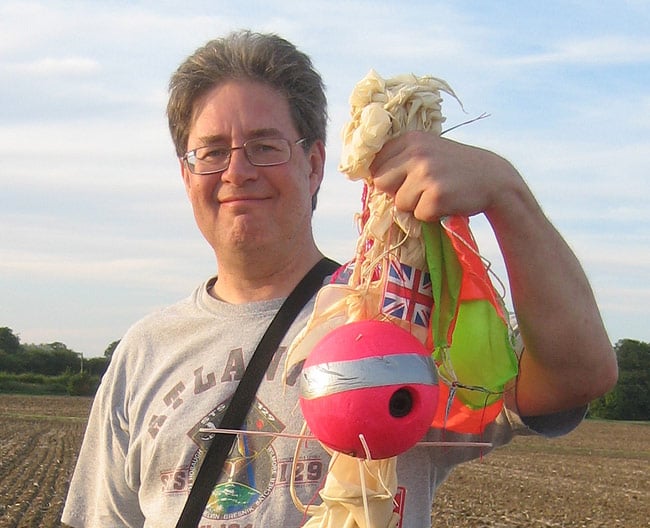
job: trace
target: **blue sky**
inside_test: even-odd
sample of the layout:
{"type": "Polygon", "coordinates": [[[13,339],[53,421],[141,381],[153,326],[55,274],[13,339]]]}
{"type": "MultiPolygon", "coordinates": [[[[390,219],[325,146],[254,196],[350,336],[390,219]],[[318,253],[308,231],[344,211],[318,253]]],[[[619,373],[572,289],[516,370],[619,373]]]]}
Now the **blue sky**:
{"type": "MultiPolygon", "coordinates": [[[[196,229],[179,174],[164,116],[168,76],[189,53],[211,38],[241,28],[280,33],[311,55],[327,86],[331,115],[326,176],[315,218],[317,241],[326,254],[343,261],[352,256],[357,233],[352,219],[360,204],[361,184],[348,182],[337,171],[341,130],[348,116],[348,96],[354,84],[373,68],[385,77],[403,73],[438,76],[449,82],[463,102],[465,114],[453,100],[444,101],[448,127],[486,112],[492,117],[454,131],[449,137],[494,150],[512,161],[526,179],[548,215],[578,255],[592,283],[612,342],[626,337],[650,342],[650,162],[650,1],[548,1],[544,2],[420,1],[396,3],[378,0],[245,2],[219,1],[0,1],[0,326],[10,326],[26,344],[60,341],[87,356],[99,355],[139,317],[185,296],[216,269],[213,254],[196,229]]],[[[482,251],[502,278],[506,276],[493,238],[483,218],[471,221],[482,251]]]]}

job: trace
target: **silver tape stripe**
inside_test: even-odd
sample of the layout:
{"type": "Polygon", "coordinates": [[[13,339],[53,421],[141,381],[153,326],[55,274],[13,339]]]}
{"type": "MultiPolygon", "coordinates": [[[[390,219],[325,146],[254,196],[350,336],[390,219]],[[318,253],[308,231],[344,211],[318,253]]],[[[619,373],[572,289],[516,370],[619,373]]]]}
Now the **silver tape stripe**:
{"type": "Polygon", "coordinates": [[[413,353],[407,354],[396,354],[377,357],[371,357],[354,360],[324,363],[308,367],[301,372],[301,393],[303,398],[312,399],[351,390],[391,385],[405,385],[414,384],[437,385],[437,379],[436,370],[431,357],[413,353]]]}

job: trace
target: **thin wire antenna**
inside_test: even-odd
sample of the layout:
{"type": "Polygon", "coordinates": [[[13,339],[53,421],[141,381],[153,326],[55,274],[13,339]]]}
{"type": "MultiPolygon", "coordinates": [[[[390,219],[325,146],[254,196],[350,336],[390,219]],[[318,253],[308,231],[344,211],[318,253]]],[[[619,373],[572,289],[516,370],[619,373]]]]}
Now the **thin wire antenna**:
{"type": "Polygon", "coordinates": [[[429,447],[460,447],[458,446],[467,447],[475,447],[490,448],[494,445],[490,442],[457,442],[453,441],[441,442],[435,441],[429,442],[425,441],[421,441],[416,444],[416,446],[429,447]]]}
{"type": "Polygon", "coordinates": [[[453,130],[469,124],[471,124],[478,121],[486,118],[491,117],[491,114],[485,112],[472,119],[458,124],[444,130],[440,133],[441,136],[453,130]]]}
{"type": "Polygon", "coordinates": [[[505,285],[497,273],[493,271],[491,261],[482,255],[459,234],[447,225],[443,218],[440,223],[447,233],[458,240],[469,250],[481,260],[487,273],[498,283],[501,291],[497,292],[503,303],[506,295],[506,289],[505,285]]]}
{"type": "MultiPolygon", "coordinates": [[[[245,435],[270,436],[292,439],[305,440],[318,440],[316,436],[305,434],[299,434],[272,432],[243,430],[211,428],[200,428],[199,432],[205,434],[222,434],[245,435]]],[[[462,441],[454,442],[432,441],[422,441],[415,444],[416,446],[439,447],[492,447],[492,443],[488,442],[466,442],[462,441]]],[[[368,460],[373,460],[364,436],[361,433],[359,436],[366,456],[368,460]]],[[[469,386],[463,388],[475,389],[469,386]]],[[[474,390],[481,390],[479,387],[474,390]]]]}
{"type": "Polygon", "coordinates": [[[317,438],[312,435],[290,433],[286,433],[266,431],[239,430],[235,429],[208,428],[201,428],[198,433],[207,434],[227,434],[257,436],[268,436],[304,440],[314,440],[317,438]]]}

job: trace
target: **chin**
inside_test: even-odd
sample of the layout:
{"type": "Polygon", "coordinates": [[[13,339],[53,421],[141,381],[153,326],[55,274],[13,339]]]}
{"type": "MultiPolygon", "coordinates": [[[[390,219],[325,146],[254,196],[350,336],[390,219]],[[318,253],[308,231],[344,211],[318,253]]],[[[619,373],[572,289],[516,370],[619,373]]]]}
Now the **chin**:
{"type": "Polygon", "coordinates": [[[241,230],[231,231],[228,237],[230,247],[234,249],[255,251],[260,252],[277,245],[277,239],[271,236],[267,229],[261,230],[247,229],[245,230],[241,230]]]}

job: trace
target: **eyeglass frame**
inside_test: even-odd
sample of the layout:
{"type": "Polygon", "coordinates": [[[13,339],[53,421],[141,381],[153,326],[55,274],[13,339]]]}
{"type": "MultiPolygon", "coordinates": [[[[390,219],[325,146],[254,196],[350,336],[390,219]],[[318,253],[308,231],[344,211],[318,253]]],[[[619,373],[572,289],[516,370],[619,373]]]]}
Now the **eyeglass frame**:
{"type": "Polygon", "coordinates": [[[197,156],[195,151],[212,146],[210,145],[204,145],[188,151],[180,158],[185,164],[191,173],[197,175],[206,175],[217,174],[225,171],[229,168],[234,150],[243,150],[245,157],[250,164],[257,167],[263,167],[278,166],[291,161],[292,151],[291,147],[294,145],[299,145],[308,141],[308,137],[303,137],[294,142],[282,137],[257,137],[247,140],[239,146],[229,147],[229,151],[225,167],[221,169],[215,170],[196,172],[193,170],[192,165],[187,158],[191,155],[197,156]],[[287,159],[281,162],[265,163],[260,164],[252,161],[249,156],[246,146],[252,142],[265,140],[266,139],[281,140],[286,142],[289,147],[289,155],[287,159]]]}

